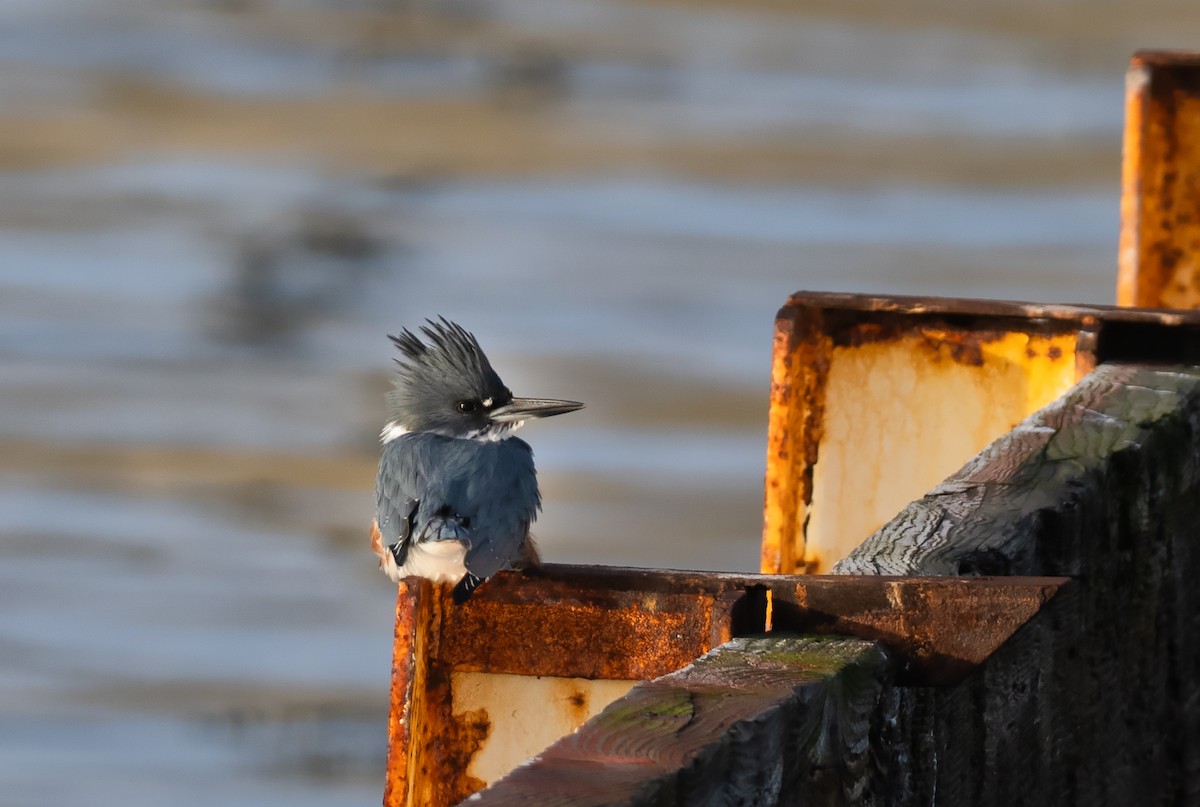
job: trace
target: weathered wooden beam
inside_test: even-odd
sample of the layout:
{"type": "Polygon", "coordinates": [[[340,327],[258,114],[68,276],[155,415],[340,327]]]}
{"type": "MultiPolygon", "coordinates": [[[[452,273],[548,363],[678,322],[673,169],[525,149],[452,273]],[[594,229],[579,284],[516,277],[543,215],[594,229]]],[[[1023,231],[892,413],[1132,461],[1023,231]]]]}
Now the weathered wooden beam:
{"type": "Polygon", "coordinates": [[[679,671],[640,685],[580,728],[470,800],[482,807],[602,807],[653,805],[851,803],[856,792],[877,789],[878,770],[871,762],[887,720],[885,701],[890,686],[885,652],[873,643],[849,638],[738,638],[679,671]]]}
{"type": "Polygon", "coordinates": [[[1116,360],[1200,363],[1200,318],[1195,313],[1123,308],[799,292],[777,315],[772,378],[761,568],[767,573],[825,572],[909,502],[923,494],[1028,415],[1057,398],[1100,362],[1116,360]]]}
{"type": "Polygon", "coordinates": [[[1200,644],[1194,640],[1200,628],[1200,540],[1200,366],[1102,365],[1067,396],[1035,414],[893,520],[837,566],[837,572],[904,574],[1068,574],[1076,580],[1012,641],[1002,646],[976,674],[956,687],[895,689],[894,731],[888,767],[891,779],[883,804],[970,804],[984,807],[1052,801],[1063,805],[1200,804],[1200,644]]]}
{"type": "Polygon", "coordinates": [[[1141,51],[1133,55],[1126,78],[1126,116],[1122,178],[1121,223],[1117,301],[1121,305],[1191,309],[1200,307],[1200,52],[1141,51]]]}

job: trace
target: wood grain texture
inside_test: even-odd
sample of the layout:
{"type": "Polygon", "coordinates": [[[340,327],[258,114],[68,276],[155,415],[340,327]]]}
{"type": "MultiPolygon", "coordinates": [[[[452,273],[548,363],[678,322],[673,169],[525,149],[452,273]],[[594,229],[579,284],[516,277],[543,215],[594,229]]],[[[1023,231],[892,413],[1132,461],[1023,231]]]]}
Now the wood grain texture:
{"type": "Polygon", "coordinates": [[[872,642],[832,637],[761,637],[736,639],[677,672],[640,685],[569,736],[468,801],[471,805],[566,807],[668,805],[873,804],[881,775],[875,759],[888,716],[889,674],[885,652],[872,642]]]}
{"type": "Polygon", "coordinates": [[[896,689],[892,754],[888,760],[890,805],[1058,805],[1200,804],[1200,594],[1200,396],[1200,367],[1103,365],[1058,402],[1038,412],[896,518],[839,565],[842,573],[1070,575],[1076,581],[1003,646],[972,679],[950,689],[896,689]]]}

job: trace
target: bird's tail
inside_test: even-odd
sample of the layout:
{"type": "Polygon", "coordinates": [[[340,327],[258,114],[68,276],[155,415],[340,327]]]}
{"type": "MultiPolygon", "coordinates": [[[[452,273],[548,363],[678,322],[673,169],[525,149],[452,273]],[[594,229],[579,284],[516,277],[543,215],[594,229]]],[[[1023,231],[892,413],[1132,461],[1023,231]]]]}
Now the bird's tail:
{"type": "Polygon", "coordinates": [[[484,579],[468,572],[458,583],[453,590],[452,595],[454,603],[460,605],[466,602],[477,587],[484,582],[484,579]]]}
{"type": "Polygon", "coordinates": [[[377,520],[373,520],[371,526],[371,548],[379,559],[379,568],[394,582],[398,582],[400,578],[400,569],[391,548],[383,545],[381,533],[379,529],[377,520]]]}
{"type": "Polygon", "coordinates": [[[517,558],[511,563],[511,568],[515,569],[536,568],[541,567],[541,562],[540,553],[531,532],[525,538],[520,547],[519,554],[517,558]]]}

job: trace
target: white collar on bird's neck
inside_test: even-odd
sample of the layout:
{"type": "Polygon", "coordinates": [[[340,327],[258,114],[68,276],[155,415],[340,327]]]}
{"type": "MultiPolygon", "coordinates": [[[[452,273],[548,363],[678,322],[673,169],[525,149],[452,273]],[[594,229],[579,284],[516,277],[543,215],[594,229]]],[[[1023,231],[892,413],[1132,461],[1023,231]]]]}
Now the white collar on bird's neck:
{"type": "MultiPolygon", "coordinates": [[[[523,425],[524,421],[513,421],[500,423],[492,423],[480,429],[473,430],[464,435],[448,435],[435,430],[430,432],[444,436],[454,437],[482,442],[499,442],[510,437],[511,433],[523,425]]],[[[406,426],[396,421],[388,421],[380,433],[380,442],[386,444],[412,431],[406,426]]]]}

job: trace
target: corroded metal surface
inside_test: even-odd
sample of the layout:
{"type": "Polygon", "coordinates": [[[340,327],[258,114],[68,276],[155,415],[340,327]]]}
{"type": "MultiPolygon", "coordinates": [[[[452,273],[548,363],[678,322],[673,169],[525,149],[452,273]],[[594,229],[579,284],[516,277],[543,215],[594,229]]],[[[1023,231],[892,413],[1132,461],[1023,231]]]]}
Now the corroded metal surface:
{"type": "MultiPolygon", "coordinates": [[[[459,609],[445,609],[445,618],[436,634],[434,657],[455,669],[582,678],[647,680],[679,668],[732,636],[735,629],[735,608],[755,610],[754,596],[748,596],[755,583],[736,575],[654,572],[648,570],[600,570],[590,567],[545,566],[545,571],[498,575],[459,609]]],[[[744,618],[750,626],[761,623],[765,600],[757,608],[758,614],[749,613],[744,618]]]]}
{"type": "Polygon", "coordinates": [[[432,594],[429,582],[413,578],[400,581],[397,597],[388,736],[388,755],[384,796],[384,807],[401,807],[415,802],[413,797],[424,775],[417,750],[424,731],[425,694],[428,684],[425,674],[428,666],[427,642],[432,594]]]}
{"type": "Polygon", "coordinates": [[[804,293],[793,296],[776,318],[769,422],[761,570],[768,573],[824,572],[911,499],[917,497],[1021,418],[1058,396],[1076,380],[1080,363],[1091,367],[1091,357],[1081,359],[1078,335],[1091,314],[1079,308],[983,301],[804,293]],[[950,419],[941,410],[954,390],[973,390],[979,406],[968,400],[950,419]],[[981,405],[994,391],[1003,396],[991,406],[981,405]]]}
{"type": "Polygon", "coordinates": [[[1120,261],[1117,302],[1124,305],[1194,309],[1200,306],[1200,52],[1142,51],[1133,56],[1127,75],[1121,214],[1120,261]]]}
{"type": "MultiPolygon", "coordinates": [[[[471,775],[478,755],[491,743],[512,743],[514,738],[494,736],[496,717],[490,710],[504,710],[506,718],[522,710],[542,711],[555,706],[534,700],[545,688],[531,687],[527,696],[513,683],[475,690],[505,692],[503,701],[466,708],[454,702],[453,676],[466,673],[561,677],[564,691],[575,693],[577,721],[564,727],[566,733],[603,705],[587,703],[587,693],[598,689],[569,683],[578,679],[645,680],[676,670],[740,632],[760,631],[765,622],[766,594],[758,580],[736,575],[546,566],[542,570],[498,575],[480,588],[466,605],[454,605],[447,587],[413,579],[403,580],[399,589],[386,805],[453,805],[487,783],[471,775]]],[[[541,745],[523,750],[527,756],[541,749],[541,745]]]]}
{"type": "Polygon", "coordinates": [[[797,316],[778,316],[775,327],[770,397],[764,511],[765,530],[761,546],[760,570],[767,573],[789,573],[818,570],[820,559],[810,553],[806,557],[803,531],[812,497],[813,472],[822,435],[826,383],[832,342],[824,327],[823,309],[813,306],[797,312],[797,316]]]}
{"type": "Polygon", "coordinates": [[[1166,325],[1200,325],[1200,315],[1192,311],[1166,311],[1153,308],[1133,308],[1111,305],[1078,305],[1021,301],[898,295],[876,295],[835,292],[817,292],[803,291],[792,295],[782,310],[797,306],[815,306],[834,312],[890,313],[911,316],[939,316],[966,323],[973,317],[999,318],[993,321],[1009,320],[1014,323],[1028,320],[1054,322],[1078,323],[1089,317],[1107,322],[1116,321],[1166,325]]]}
{"type": "Polygon", "coordinates": [[[828,293],[794,294],[777,315],[772,375],[761,570],[768,573],[824,572],[896,513],[1029,414],[1054,400],[1100,363],[1111,360],[1200,362],[1200,313],[1115,307],[828,293]]]}
{"type": "MultiPolygon", "coordinates": [[[[451,805],[487,784],[470,772],[494,767],[475,765],[477,756],[492,743],[510,743],[513,739],[496,735],[497,715],[488,710],[553,709],[576,707],[576,726],[604,704],[588,705],[581,679],[647,680],[669,673],[734,637],[767,632],[836,633],[880,642],[893,653],[904,680],[925,684],[949,683],[974,669],[1050,598],[1062,579],[853,578],[811,575],[771,576],[547,565],[535,573],[502,573],[482,587],[465,607],[452,604],[447,587],[411,579],[403,581],[399,593],[386,804],[451,805]],[[519,676],[561,676],[561,691],[584,693],[576,704],[523,703],[519,676]],[[467,704],[455,704],[453,679],[469,674],[473,691],[486,693],[467,704]],[[503,703],[487,703],[486,691],[503,693],[503,703]],[[493,686],[479,679],[480,674],[507,678],[493,686]]],[[[547,692],[544,685],[528,692],[547,692]]]]}

